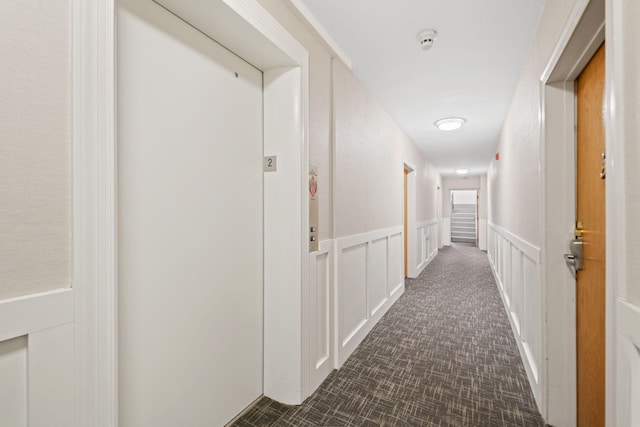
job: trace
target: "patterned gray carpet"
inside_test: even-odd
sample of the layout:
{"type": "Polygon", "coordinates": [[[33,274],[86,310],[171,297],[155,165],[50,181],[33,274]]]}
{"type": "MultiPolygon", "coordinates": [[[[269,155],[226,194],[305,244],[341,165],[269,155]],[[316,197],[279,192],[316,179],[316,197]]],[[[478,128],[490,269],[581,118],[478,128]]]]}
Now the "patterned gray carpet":
{"type": "Polygon", "coordinates": [[[263,397],[249,412],[234,423],[234,427],[283,426],[545,426],[538,411],[485,253],[473,247],[458,245],[444,248],[416,280],[407,280],[405,293],[374,328],[340,370],[332,373],[315,393],[299,406],[287,406],[263,397]]]}

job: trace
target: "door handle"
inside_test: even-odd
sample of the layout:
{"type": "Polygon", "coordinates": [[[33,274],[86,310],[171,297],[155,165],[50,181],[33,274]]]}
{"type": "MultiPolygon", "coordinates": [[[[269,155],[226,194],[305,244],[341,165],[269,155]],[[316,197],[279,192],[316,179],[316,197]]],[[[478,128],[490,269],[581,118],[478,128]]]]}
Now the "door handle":
{"type": "Polygon", "coordinates": [[[573,267],[577,271],[582,270],[583,260],[583,241],[578,239],[574,239],[569,242],[569,249],[570,253],[564,255],[565,262],[573,267]]]}

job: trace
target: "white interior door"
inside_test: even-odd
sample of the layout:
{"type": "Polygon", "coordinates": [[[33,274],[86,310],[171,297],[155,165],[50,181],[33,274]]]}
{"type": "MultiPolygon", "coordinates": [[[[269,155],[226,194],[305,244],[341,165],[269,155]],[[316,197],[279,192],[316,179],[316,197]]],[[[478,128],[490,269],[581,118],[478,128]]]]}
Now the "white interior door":
{"type": "Polygon", "coordinates": [[[119,312],[119,389],[120,427],[209,426],[225,424],[260,395],[263,389],[263,202],[262,73],[152,1],[125,0],[118,6],[118,92],[119,312]]]}

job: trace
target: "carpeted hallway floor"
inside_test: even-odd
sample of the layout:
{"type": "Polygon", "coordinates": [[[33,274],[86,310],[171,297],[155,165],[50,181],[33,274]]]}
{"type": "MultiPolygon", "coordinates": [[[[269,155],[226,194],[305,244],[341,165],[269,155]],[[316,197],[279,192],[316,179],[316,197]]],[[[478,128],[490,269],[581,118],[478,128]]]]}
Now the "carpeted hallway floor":
{"type": "Polygon", "coordinates": [[[234,423],[233,427],[278,426],[545,426],[536,407],[516,345],[485,253],[473,247],[459,245],[444,248],[416,280],[407,279],[405,293],[374,328],[341,369],[332,373],[315,393],[300,406],[287,406],[263,397],[249,412],[234,423]]]}

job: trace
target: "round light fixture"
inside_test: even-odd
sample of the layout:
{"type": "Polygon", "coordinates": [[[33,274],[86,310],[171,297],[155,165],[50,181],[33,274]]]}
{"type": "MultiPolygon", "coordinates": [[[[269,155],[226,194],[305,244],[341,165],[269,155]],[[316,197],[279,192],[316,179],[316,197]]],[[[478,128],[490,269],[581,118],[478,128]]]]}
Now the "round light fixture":
{"type": "Polygon", "coordinates": [[[446,118],[438,120],[434,124],[439,130],[446,131],[456,130],[462,127],[466,120],[462,118],[456,117],[452,117],[450,118],[446,118]]]}
{"type": "Polygon", "coordinates": [[[460,175],[464,175],[468,173],[470,171],[467,169],[458,169],[457,168],[456,173],[460,175]]]}

